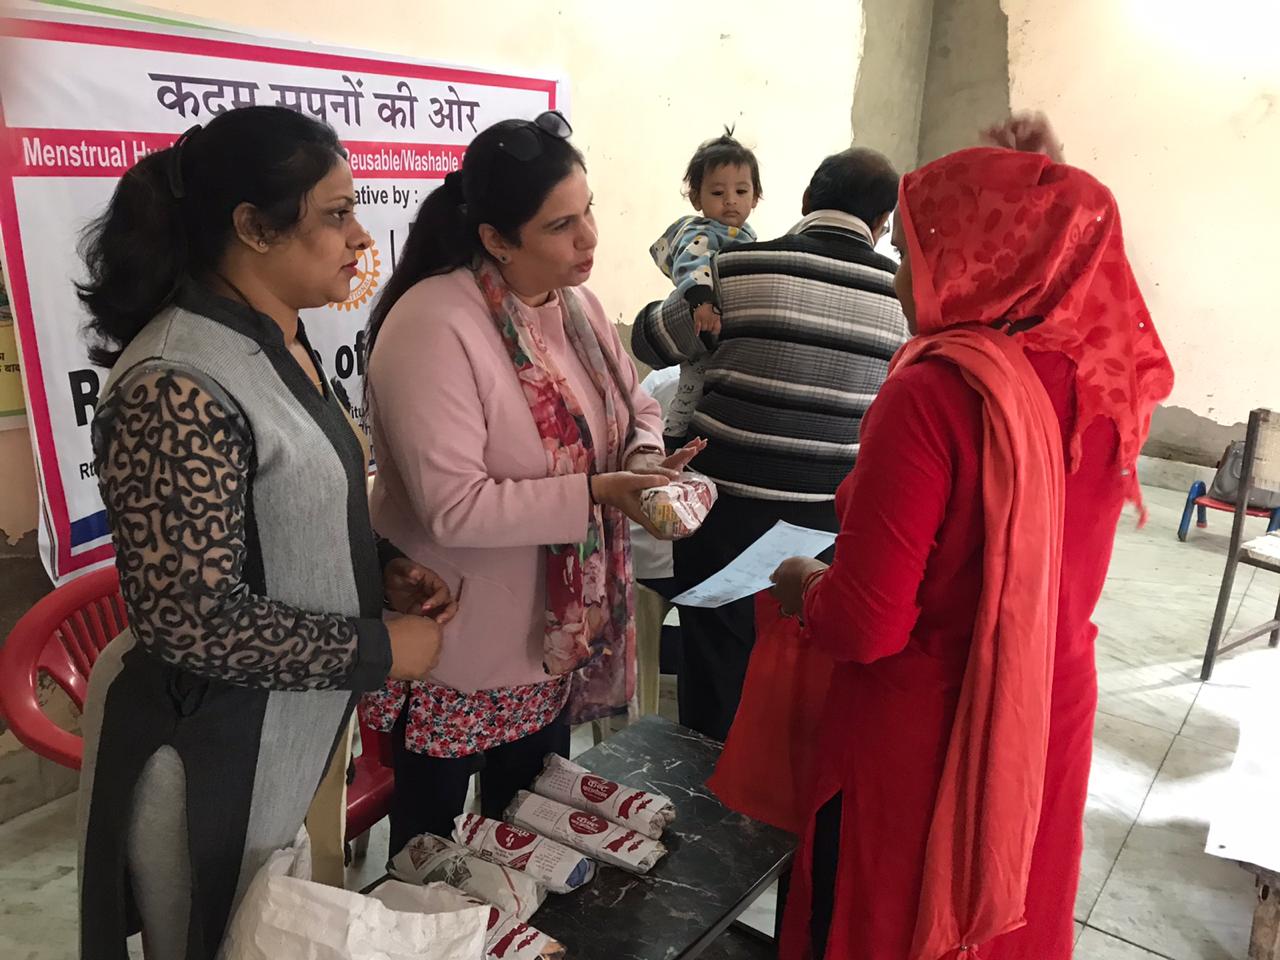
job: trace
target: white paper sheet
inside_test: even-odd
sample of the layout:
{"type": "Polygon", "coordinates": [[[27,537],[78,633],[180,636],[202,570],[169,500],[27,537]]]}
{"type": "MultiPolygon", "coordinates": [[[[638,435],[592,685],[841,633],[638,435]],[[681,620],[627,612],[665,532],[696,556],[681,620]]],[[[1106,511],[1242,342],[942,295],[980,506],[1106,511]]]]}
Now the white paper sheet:
{"type": "Polygon", "coordinates": [[[770,586],[770,577],[782,561],[795,556],[815,557],[835,543],[836,534],[779,522],[723,569],[698,585],[677,596],[673,602],[679,606],[715,608],[752,595],[770,586]]]}
{"type": "Polygon", "coordinates": [[[1252,691],[1241,690],[1239,695],[1252,701],[1242,708],[1239,745],[1229,773],[1219,777],[1218,790],[1210,818],[1206,852],[1214,856],[1256,865],[1274,871],[1280,871],[1280,832],[1275,829],[1276,812],[1280,809],[1280,768],[1275,747],[1274,708],[1275,672],[1268,671],[1264,682],[1252,691]]]}

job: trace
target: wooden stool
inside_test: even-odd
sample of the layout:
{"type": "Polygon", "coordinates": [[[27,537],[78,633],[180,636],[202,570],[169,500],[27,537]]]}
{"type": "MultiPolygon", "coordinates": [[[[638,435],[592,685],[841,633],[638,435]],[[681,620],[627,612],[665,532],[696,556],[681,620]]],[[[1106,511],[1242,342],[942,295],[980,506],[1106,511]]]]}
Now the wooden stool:
{"type": "Polygon", "coordinates": [[[1255,910],[1248,956],[1249,960],[1280,960],[1280,874],[1252,864],[1242,863],[1245,868],[1255,873],[1258,892],[1258,904],[1255,910]]]}

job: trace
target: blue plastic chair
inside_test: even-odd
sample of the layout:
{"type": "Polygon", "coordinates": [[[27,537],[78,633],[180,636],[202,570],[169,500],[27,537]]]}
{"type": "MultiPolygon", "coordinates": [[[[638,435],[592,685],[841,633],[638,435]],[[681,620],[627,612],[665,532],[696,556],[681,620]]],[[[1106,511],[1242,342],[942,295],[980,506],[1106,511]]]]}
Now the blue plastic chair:
{"type": "MultiPolygon", "coordinates": [[[[1211,508],[1226,512],[1235,512],[1236,505],[1207,496],[1206,482],[1197,481],[1191,485],[1178,531],[1178,539],[1184,543],[1188,538],[1193,512],[1196,514],[1197,528],[1202,529],[1207,528],[1207,510],[1211,508]]],[[[1280,529],[1280,508],[1273,511],[1251,508],[1247,512],[1248,516],[1269,518],[1267,533],[1280,529]]]]}

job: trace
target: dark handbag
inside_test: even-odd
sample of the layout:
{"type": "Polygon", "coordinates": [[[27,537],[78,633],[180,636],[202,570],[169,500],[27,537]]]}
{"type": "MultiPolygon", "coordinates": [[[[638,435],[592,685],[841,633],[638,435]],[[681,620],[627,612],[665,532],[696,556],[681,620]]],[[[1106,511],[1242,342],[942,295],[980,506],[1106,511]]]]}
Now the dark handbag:
{"type": "MultiPolygon", "coordinates": [[[[1237,503],[1239,494],[1245,446],[1245,441],[1234,441],[1229,444],[1220,461],[1209,491],[1209,496],[1217,500],[1232,504],[1237,503]]],[[[1280,508],[1280,491],[1265,490],[1255,486],[1250,488],[1248,506],[1253,509],[1272,511],[1280,508]]]]}

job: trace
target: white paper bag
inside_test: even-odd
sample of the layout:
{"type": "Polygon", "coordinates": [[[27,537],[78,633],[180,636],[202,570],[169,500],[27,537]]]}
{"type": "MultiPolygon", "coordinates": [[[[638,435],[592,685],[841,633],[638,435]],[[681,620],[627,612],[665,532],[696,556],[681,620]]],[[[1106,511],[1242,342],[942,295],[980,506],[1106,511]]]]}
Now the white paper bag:
{"type": "Polygon", "coordinates": [[[292,848],[275,853],[254,878],[229,926],[219,953],[220,960],[435,960],[481,960],[485,959],[490,910],[483,905],[457,904],[457,909],[433,914],[395,911],[372,897],[311,882],[290,874],[308,871],[300,862],[300,849],[292,848]]]}
{"type": "MultiPolygon", "coordinates": [[[[563,960],[566,954],[565,946],[499,908],[484,904],[490,920],[486,947],[488,960],[563,960]]],[[[371,895],[394,909],[427,913],[456,911],[481,902],[444,883],[428,883],[422,886],[392,880],[380,884],[371,895]]]]}

